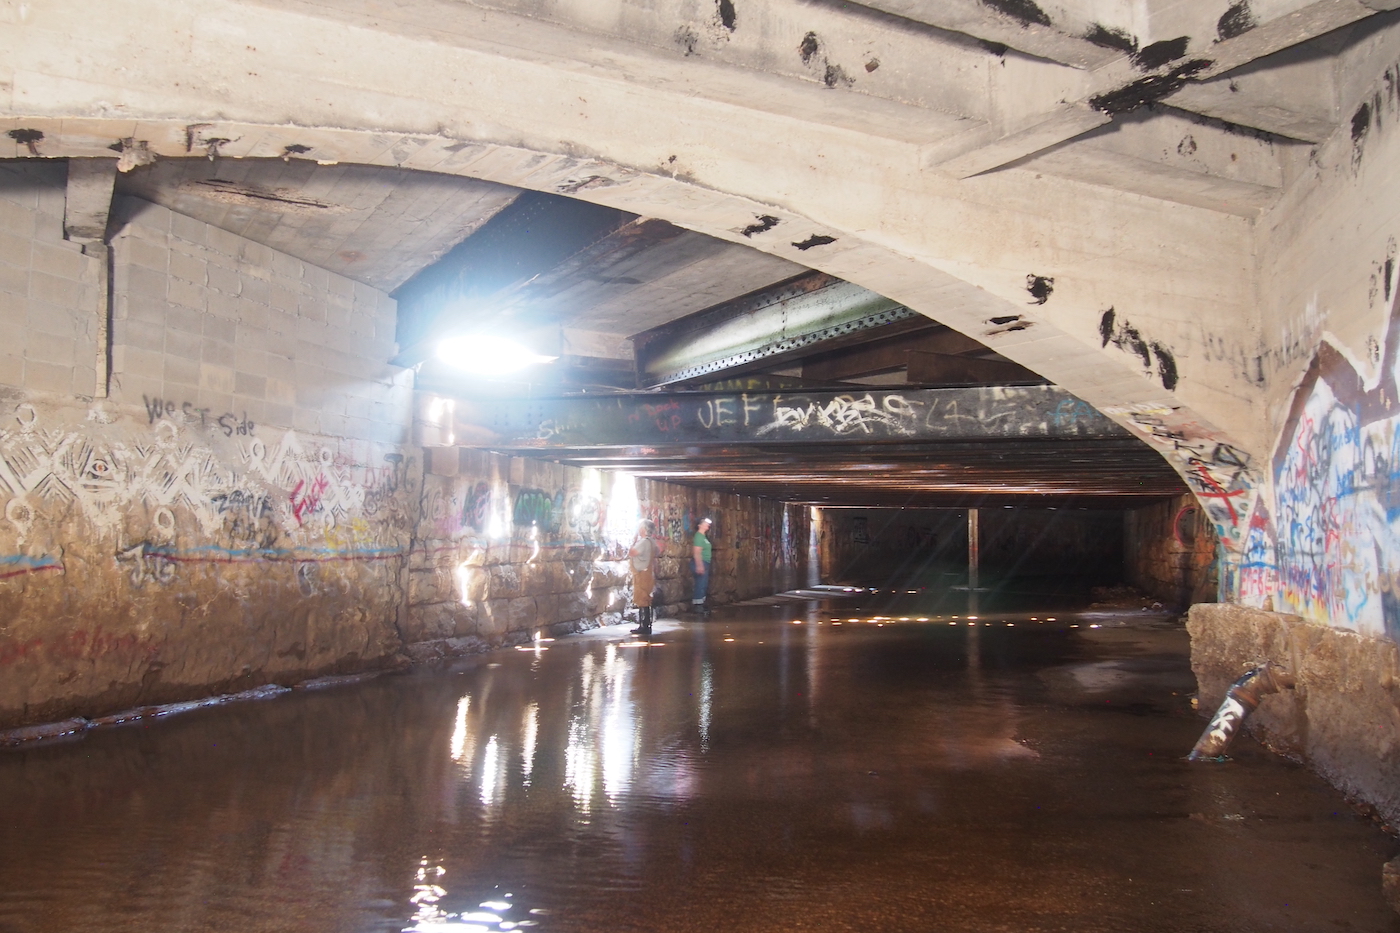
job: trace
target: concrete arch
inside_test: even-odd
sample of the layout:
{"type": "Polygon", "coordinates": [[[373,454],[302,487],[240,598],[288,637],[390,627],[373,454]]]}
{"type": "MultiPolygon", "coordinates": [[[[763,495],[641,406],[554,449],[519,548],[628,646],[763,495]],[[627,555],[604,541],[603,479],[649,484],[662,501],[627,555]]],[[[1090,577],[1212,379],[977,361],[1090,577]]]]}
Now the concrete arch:
{"type": "Polygon", "coordinates": [[[390,15],[370,4],[210,2],[193,11],[180,3],[119,0],[97,12],[73,1],[23,9],[9,25],[11,103],[2,121],[12,138],[14,156],[161,158],[289,157],[394,166],[461,175],[587,199],[783,256],[873,289],[973,337],[1087,400],[1161,451],[1198,494],[1230,550],[1240,543],[1270,441],[1252,395],[1230,361],[1175,348],[1190,346],[1211,316],[1253,319],[1253,234],[1247,219],[1013,169],[960,180],[925,167],[939,131],[920,122],[930,111],[837,100],[820,87],[804,88],[616,41],[589,41],[551,24],[434,0],[398,4],[390,15]],[[778,217],[777,226],[746,238],[740,233],[760,214],[778,217]],[[832,241],[809,247],[813,234],[832,241]]]}

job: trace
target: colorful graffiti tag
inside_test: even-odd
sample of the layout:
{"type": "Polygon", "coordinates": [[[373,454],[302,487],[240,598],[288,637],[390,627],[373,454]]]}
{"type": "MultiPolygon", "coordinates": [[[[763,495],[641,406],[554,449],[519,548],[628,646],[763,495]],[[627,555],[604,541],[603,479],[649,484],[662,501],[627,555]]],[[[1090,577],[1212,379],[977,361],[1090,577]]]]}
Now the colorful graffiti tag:
{"type": "Polygon", "coordinates": [[[1323,342],[1297,391],[1274,462],[1275,509],[1273,528],[1279,608],[1370,634],[1400,639],[1400,394],[1397,389],[1397,345],[1400,341],[1400,298],[1392,313],[1377,383],[1369,389],[1349,359],[1329,342],[1323,342]]]}
{"type": "Polygon", "coordinates": [[[1135,434],[1163,454],[1181,475],[1202,505],[1227,550],[1236,552],[1240,549],[1258,493],[1259,475],[1250,455],[1232,444],[1216,432],[1183,415],[1178,407],[1162,405],[1137,405],[1104,408],[1105,413],[1124,417],[1135,434]]]}
{"type": "MultiPolygon", "coordinates": [[[[407,530],[399,490],[403,473],[403,455],[378,445],[346,440],[306,440],[287,430],[274,444],[247,431],[223,431],[213,422],[151,415],[138,433],[99,409],[82,430],[46,429],[35,406],[23,402],[12,408],[13,418],[0,418],[0,500],[5,501],[0,532],[14,542],[20,552],[42,549],[57,526],[77,516],[97,539],[115,541],[114,558],[136,584],[172,582],[176,564],[325,559],[379,560],[379,553],[365,544],[386,544],[395,552],[394,535],[407,530]],[[176,537],[208,545],[175,550],[176,537]],[[218,451],[207,445],[218,435],[225,448],[218,451]],[[373,530],[364,516],[369,510],[375,514],[373,530]]],[[[0,580],[64,568],[58,558],[17,556],[0,560],[0,580]]]]}

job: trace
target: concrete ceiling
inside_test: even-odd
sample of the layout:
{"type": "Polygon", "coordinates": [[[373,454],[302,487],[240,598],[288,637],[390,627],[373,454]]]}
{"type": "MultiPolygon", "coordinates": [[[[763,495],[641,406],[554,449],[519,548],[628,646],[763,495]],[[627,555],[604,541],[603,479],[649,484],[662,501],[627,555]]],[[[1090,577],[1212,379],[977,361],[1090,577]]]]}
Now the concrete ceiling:
{"type": "Polygon", "coordinates": [[[195,158],[162,161],[119,176],[118,192],[142,198],[390,293],[467,237],[517,197],[520,190],[469,178],[366,165],[320,165],[308,159],[245,160],[195,158]]]}
{"type": "MultiPolygon", "coordinates": [[[[1252,222],[1282,198],[1320,144],[1357,126],[1370,76],[1392,63],[1400,43],[1400,0],[869,0],[862,4],[803,0],[749,2],[539,0],[401,1],[391,11],[371,0],[339,6],[293,0],[301,12],[416,36],[426,30],[448,45],[497,37],[501,49],[678,93],[724,108],[823,128],[834,139],[888,140],[890,150],[918,156],[907,170],[953,180],[1006,174],[1045,180],[1046,203],[1093,188],[1129,197],[1114,204],[1177,205],[1252,222]]],[[[798,232],[787,249],[789,215],[758,215],[729,242],[615,207],[591,217],[553,206],[535,191],[526,213],[519,189],[466,177],[323,160],[315,130],[236,138],[210,122],[185,127],[183,153],[208,158],[163,159],[121,177],[118,192],[148,199],[398,295],[402,310],[421,300],[402,344],[414,353],[443,327],[499,327],[555,333],[559,350],[591,389],[625,385],[634,337],[708,316],[733,323],[722,310],[741,303],[772,336],[782,331],[783,303],[764,299],[804,275],[805,250],[835,238],[798,232]],[[471,300],[424,311],[443,294],[471,300]],[[529,255],[531,229],[542,246],[534,261],[529,255]]],[[[934,384],[957,370],[963,385],[1012,379],[1014,365],[976,341],[933,322],[915,336],[878,329],[708,375],[802,385],[899,384],[919,370],[934,384]]],[[[763,479],[713,458],[705,468],[745,489],[845,488],[866,471],[855,454],[833,453],[841,463],[807,473],[769,457],[763,479]]],[[[1012,185],[957,188],[968,218],[982,209],[1015,212],[1016,203],[978,204],[978,192],[1019,190],[1012,185]]],[[[581,174],[549,189],[583,199],[617,179],[581,174]]],[[[1044,305],[1054,280],[1027,275],[1025,305],[1044,305]]],[[[1112,492],[1086,463],[1063,462],[1089,477],[1083,491],[1112,492]]],[[[1025,326],[1011,314],[997,317],[985,340],[1025,326]]],[[[1123,454],[1116,477],[1126,485],[1140,464],[1123,454]]],[[[869,216],[904,210],[896,190],[869,216]]],[[[1052,488],[1055,457],[1043,457],[1040,481],[1052,488]]],[[[957,273],[975,285],[987,278],[970,266],[957,273]]],[[[910,478],[919,471],[892,461],[889,469],[910,478]]],[[[1000,485],[1024,492],[1030,474],[1000,485]]],[[[36,146],[11,133],[17,155],[36,146]]],[[[658,174],[682,172],[671,154],[658,174]]],[[[539,387],[503,386],[491,392],[535,392],[539,387]]],[[[783,138],[762,138],[754,147],[782,147],[783,138]]],[[[686,158],[703,171],[703,149],[686,158]]],[[[918,308],[937,323],[939,308],[918,308]]],[[[994,465],[972,458],[989,477],[994,465]]],[[[682,479],[689,466],[664,474],[682,479]]]]}

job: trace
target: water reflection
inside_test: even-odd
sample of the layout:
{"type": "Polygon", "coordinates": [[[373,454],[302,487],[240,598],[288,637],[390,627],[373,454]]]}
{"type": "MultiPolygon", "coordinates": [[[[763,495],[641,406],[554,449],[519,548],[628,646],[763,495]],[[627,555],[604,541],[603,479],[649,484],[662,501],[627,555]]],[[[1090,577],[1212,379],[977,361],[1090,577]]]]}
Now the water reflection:
{"type": "MultiPolygon", "coordinates": [[[[459,669],[382,680],[358,689],[295,696],[99,734],[77,744],[0,756],[0,930],[44,933],[80,929],[288,931],[708,929],[1012,929],[1161,929],[1162,904],[1181,911],[1186,887],[1206,930],[1252,915],[1200,874],[1220,849],[1219,822],[1265,799],[1293,814],[1340,806],[1298,769],[1263,757],[1244,768],[1206,772],[1178,767],[1201,726],[1184,708],[1192,683],[1179,631],[1134,632],[1004,616],[970,620],[892,612],[880,618],[814,604],[665,632],[662,646],[621,650],[622,632],[558,641],[548,651],[502,652],[459,669]],[[1213,800],[1231,808],[1214,822],[1167,818],[1174,806],[1208,811],[1213,800]],[[1132,878],[1155,885],[1137,900],[1118,896],[1132,878]]],[[[1375,894],[1349,879],[1373,876],[1360,862],[1387,846],[1368,826],[1309,823],[1328,889],[1351,910],[1375,894]]],[[[1321,884],[1321,873],[1300,879],[1290,858],[1267,866],[1283,885],[1321,884]]],[[[1358,928],[1384,928],[1355,913],[1333,913],[1358,928]]]]}
{"type": "Polygon", "coordinates": [[[484,751],[481,772],[480,793],[482,804],[489,809],[498,801],[499,791],[503,777],[500,773],[501,763],[498,736],[492,735],[488,740],[484,751]]]}
{"type": "Polygon", "coordinates": [[[468,716],[470,709],[471,695],[463,695],[457,705],[455,724],[451,739],[450,752],[452,759],[461,763],[468,769],[473,751],[468,742],[468,716]]]}
{"type": "Polygon", "coordinates": [[[712,662],[707,659],[701,663],[701,671],[698,708],[698,722],[701,752],[709,750],[713,694],[714,672],[712,662]]]}
{"type": "Polygon", "coordinates": [[[530,702],[524,710],[522,731],[523,737],[521,752],[522,787],[529,787],[534,766],[539,724],[539,708],[537,702],[530,702]]]}

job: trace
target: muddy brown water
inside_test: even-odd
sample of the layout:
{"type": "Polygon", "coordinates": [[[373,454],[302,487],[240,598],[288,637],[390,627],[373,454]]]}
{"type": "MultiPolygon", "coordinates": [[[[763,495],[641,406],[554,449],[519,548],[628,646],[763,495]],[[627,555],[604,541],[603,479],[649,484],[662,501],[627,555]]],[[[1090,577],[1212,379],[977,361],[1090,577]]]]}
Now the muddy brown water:
{"type": "Polygon", "coordinates": [[[0,932],[24,931],[579,931],[1400,931],[1379,890],[1381,864],[1400,847],[1307,770],[1241,740],[1229,764],[1188,764],[1182,758],[1201,732],[1181,624],[1152,615],[1016,616],[874,622],[851,602],[718,611],[707,624],[662,623],[651,647],[631,647],[623,626],[361,685],[216,708],[87,734],[82,740],[0,754],[0,932]]]}

